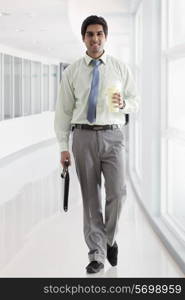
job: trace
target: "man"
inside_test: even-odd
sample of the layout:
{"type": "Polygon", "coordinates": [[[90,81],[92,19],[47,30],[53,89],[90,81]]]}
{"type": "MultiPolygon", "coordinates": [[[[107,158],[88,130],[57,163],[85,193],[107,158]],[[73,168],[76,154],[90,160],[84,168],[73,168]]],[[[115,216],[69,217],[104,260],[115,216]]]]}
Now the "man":
{"type": "Polygon", "coordinates": [[[106,22],[102,17],[90,16],[82,22],[81,32],[83,41],[87,49],[85,56],[69,66],[63,73],[58,101],[56,106],[55,123],[55,131],[59,143],[61,154],[61,163],[63,167],[66,160],[71,164],[71,156],[69,150],[69,137],[71,125],[74,128],[72,148],[75,161],[76,169],[81,188],[83,203],[84,232],[85,240],[89,249],[88,257],[90,262],[86,268],[87,273],[97,273],[103,268],[106,256],[112,266],[117,266],[118,246],[115,240],[121,208],[126,196],[126,190],[124,168],[124,150],[125,146],[124,141],[124,134],[125,114],[138,111],[138,99],[135,86],[130,72],[127,66],[115,58],[106,54],[104,50],[104,45],[107,39],[108,31],[108,27],[106,22]],[[106,200],[105,209],[105,217],[103,220],[103,215],[101,199],[101,174],[103,174],[105,181],[106,200]]]}

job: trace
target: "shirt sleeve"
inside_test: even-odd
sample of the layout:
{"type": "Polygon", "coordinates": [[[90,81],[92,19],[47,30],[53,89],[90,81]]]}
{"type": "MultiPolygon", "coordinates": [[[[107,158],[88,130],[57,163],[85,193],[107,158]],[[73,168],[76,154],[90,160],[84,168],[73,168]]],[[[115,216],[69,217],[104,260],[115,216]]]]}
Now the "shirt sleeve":
{"type": "Polygon", "coordinates": [[[123,94],[123,98],[126,104],[124,108],[123,110],[122,108],[122,112],[126,114],[138,112],[139,108],[140,97],[139,97],[135,82],[134,81],[133,76],[129,67],[127,66],[125,66],[124,79],[123,94]]]}
{"type": "Polygon", "coordinates": [[[57,101],[56,106],[54,123],[54,127],[60,151],[69,151],[69,139],[71,123],[72,118],[73,114],[74,104],[74,96],[72,87],[69,78],[69,73],[67,68],[63,73],[62,80],[61,80],[59,92],[57,101]]]}

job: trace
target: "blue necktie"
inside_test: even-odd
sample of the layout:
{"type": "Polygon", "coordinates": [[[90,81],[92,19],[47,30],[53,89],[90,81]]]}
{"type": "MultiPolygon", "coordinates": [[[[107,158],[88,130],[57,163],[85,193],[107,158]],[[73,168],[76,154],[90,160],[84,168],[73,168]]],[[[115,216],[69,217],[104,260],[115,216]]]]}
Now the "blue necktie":
{"type": "Polygon", "coordinates": [[[88,100],[88,105],[87,120],[91,123],[93,123],[96,119],[96,106],[98,93],[99,81],[99,70],[98,68],[101,63],[101,61],[99,60],[92,60],[93,68],[93,73],[92,77],[91,88],[88,100]]]}

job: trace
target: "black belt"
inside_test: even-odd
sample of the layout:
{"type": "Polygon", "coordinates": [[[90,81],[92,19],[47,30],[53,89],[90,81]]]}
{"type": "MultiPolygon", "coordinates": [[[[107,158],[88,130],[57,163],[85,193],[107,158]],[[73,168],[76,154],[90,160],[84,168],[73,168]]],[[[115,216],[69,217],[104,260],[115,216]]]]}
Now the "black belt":
{"type": "Polygon", "coordinates": [[[75,124],[74,123],[73,128],[83,129],[90,130],[107,130],[120,128],[120,126],[116,124],[108,125],[96,125],[80,124],[75,124]]]}

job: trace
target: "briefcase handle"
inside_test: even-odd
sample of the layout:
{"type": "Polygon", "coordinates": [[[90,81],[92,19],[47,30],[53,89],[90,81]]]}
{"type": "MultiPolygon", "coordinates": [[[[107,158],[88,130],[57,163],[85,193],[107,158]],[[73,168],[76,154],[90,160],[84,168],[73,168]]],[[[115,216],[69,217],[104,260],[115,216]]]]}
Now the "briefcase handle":
{"type": "Polygon", "coordinates": [[[69,162],[67,159],[64,163],[63,172],[62,170],[61,177],[64,178],[65,178],[68,171],[69,162]]]}

